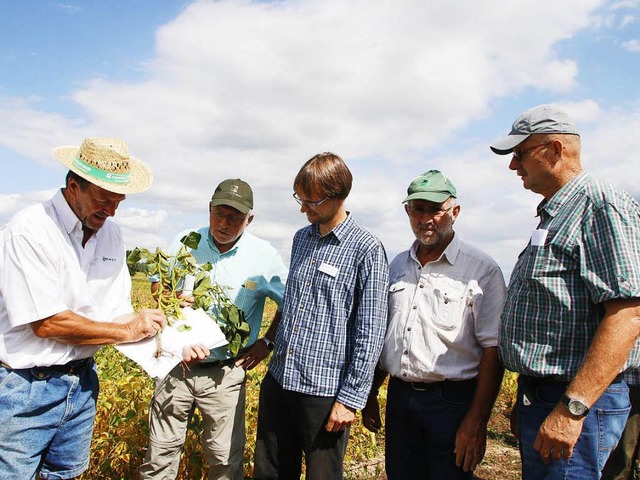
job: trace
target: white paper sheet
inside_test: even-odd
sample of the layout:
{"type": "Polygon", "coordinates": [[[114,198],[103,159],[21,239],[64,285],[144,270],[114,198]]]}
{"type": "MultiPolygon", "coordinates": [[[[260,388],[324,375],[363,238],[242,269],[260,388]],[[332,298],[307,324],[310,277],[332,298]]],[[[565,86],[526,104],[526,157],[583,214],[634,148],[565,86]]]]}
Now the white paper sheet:
{"type": "Polygon", "coordinates": [[[185,346],[197,344],[203,344],[210,349],[225,345],[228,343],[218,325],[202,309],[194,310],[188,307],[182,310],[185,318],[174,322],[172,326],[165,327],[161,334],[163,354],[160,358],[156,358],[157,343],[155,338],[148,338],[135,343],[120,344],[115,347],[126,356],[137,363],[153,378],[164,378],[182,359],[182,351],[185,346]],[[189,325],[191,329],[182,331],[178,330],[181,325],[189,325]]]}

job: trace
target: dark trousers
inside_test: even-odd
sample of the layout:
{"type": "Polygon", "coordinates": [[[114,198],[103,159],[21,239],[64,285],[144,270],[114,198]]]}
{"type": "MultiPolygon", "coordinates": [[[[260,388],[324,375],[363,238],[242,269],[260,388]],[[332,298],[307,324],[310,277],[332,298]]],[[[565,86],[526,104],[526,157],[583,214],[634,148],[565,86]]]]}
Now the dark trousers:
{"type": "Polygon", "coordinates": [[[621,438],[616,448],[610,456],[601,475],[603,480],[640,480],[640,387],[629,385],[629,394],[631,405],[631,410],[621,438]]]}
{"type": "Polygon", "coordinates": [[[430,384],[413,384],[392,377],[389,383],[386,412],[386,472],[389,480],[425,479],[432,480],[472,480],[472,473],[464,471],[455,465],[455,440],[457,429],[468,411],[475,392],[477,383],[475,379],[458,382],[447,381],[430,384]]]}
{"type": "Polygon", "coordinates": [[[335,401],[334,397],[324,397],[308,395],[283,389],[268,372],[261,384],[256,444],[254,464],[254,479],[259,480],[300,480],[302,453],[304,452],[306,472],[306,480],[331,480],[343,478],[343,462],[349,436],[349,429],[339,433],[326,432],[325,427],[332,407],[335,401]]]}

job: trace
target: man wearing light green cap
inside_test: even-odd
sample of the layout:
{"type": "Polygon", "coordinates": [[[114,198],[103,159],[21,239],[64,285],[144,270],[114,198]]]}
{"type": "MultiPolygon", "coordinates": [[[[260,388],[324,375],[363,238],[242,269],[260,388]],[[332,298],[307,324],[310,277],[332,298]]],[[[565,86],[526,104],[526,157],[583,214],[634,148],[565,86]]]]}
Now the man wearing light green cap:
{"type": "Polygon", "coordinates": [[[498,325],[506,289],[502,273],[495,261],[483,252],[461,240],[452,228],[460,212],[456,189],[452,182],[438,170],[429,170],[412,181],[403,203],[416,239],[410,249],[398,255],[390,265],[388,325],[383,349],[363,418],[364,426],[375,432],[381,427],[377,396],[380,385],[390,374],[386,414],[386,470],[388,479],[471,479],[473,470],[484,456],[487,424],[501,381],[503,371],[497,355],[498,325]]]}
{"type": "Polygon", "coordinates": [[[569,115],[556,105],[548,104],[529,109],[519,115],[507,136],[495,142],[490,148],[497,154],[510,156],[509,168],[517,173],[525,188],[543,196],[537,208],[538,225],[518,259],[511,276],[500,328],[500,356],[506,368],[519,373],[517,402],[514,409],[513,428],[519,439],[523,479],[597,479],[610,453],[620,438],[630,406],[627,386],[619,373],[626,368],[640,366],[640,349],[636,341],[640,327],[640,207],[634,199],[614,185],[594,179],[582,169],[580,135],[569,115]]]}

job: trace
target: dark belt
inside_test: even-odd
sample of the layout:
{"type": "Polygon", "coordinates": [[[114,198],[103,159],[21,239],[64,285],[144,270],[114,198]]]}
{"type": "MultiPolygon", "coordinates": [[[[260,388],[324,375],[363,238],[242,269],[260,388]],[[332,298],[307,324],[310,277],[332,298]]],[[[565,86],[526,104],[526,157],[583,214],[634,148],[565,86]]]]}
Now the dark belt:
{"type": "Polygon", "coordinates": [[[217,360],[206,362],[199,362],[190,367],[195,368],[204,369],[211,368],[228,366],[234,364],[238,360],[237,356],[236,358],[232,358],[223,360],[217,360]]]}
{"type": "Polygon", "coordinates": [[[39,372],[44,373],[76,374],[82,371],[87,367],[92,364],[93,360],[92,356],[87,358],[78,360],[74,360],[61,365],[39,366],[23,369],[14,369],[2,361],[2,366],[11,370],[28,370],[35,369],[39,372]]]}
{"type": "MultiPolygon", "coordinates": [[[[569,385],[570,381],[568,380],[561,379],[556,376],[537,377],[524,375],[519,375],[519,379],[527,383],[527,384],[535,386],[540,385],[569,385]]],[[[618,374],[612,381],[611,384],[621,383],[623,380],[622,374],[618,374]]]]}
{"type": "Polygon", "coordinates": [[[462,385],[467,383],[471,383],[478,382],[476,378],[466,380],[456,381],[448,380],[432,382],[406,382],[396,377],[392,377],[391,380],[407,386],[410,386],[413,390],[421,392],[436,389],[448,384],[454,384],[462,385]]]}

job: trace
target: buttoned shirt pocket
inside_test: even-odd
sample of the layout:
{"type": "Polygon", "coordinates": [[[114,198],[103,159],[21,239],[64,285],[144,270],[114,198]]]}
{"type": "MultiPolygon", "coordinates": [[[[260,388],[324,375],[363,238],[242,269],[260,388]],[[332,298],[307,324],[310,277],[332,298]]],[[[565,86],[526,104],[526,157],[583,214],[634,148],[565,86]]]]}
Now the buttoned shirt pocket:
{"type": "Polygon", "coordinates": [[[441,282],[434,288],[433,293],[435,300],[433,320],[436,327],[445,331],[450,331],[455,329],[461,325],[464,310],[467,306],[465,285],[457,282],[441,282]]]}
{"type": "Polygon", "coordinates": [[[404,304],[407,303],[407,285],[406,281],[399,280],[389,286],[388,303],[389,318],[391,318],[395,315],[403,312],[409,306],[404,304]]]}

